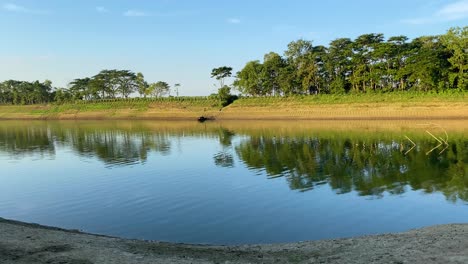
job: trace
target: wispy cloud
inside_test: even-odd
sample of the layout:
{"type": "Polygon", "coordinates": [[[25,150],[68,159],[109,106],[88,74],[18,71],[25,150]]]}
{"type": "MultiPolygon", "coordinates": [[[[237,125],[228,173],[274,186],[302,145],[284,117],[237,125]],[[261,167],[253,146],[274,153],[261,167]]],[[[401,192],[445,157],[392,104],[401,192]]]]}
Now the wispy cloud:
{"type": "Polygon", "coordinates": [[[456,20],[466,18],[468,17],[468,0],[463,0],[456,2],[445,6],[436,13],[436,16],[446,20],[456,20]]]}
{"type": "Polygon", "coordinates": [[[26,12],[29,10],[25,8],[25,7],[17,5],[11,3],[7,3],[3,5],[3,8],[8,11],[15,12],[26,12]]]}
{"type": "Polygon", "coordinates": [[[425,17],[421,17],[406,19],[401,20],[402,23],[408,24],[419,25],[445,22],[463,19],[468,18],[468,0],[458,0],[458,1],[445,5],[441,7],[429,16],[425,17]]]}
{"type": "Polygon", "coordinates": [[[174,17],[178,17],[195,15],[200,13],[200,11],[194,10],[184,10],[161,12],[152,12],[144,11],[136,9],[129,9],[123,13],[123,16],[130,17],[150,17],[148,16],[154,17],[167,18],[174,17]]]}
{"type": "Polygon", "coordinates": [[[49,12],[42,10],[32,9],[22,6],[11,3],[7,3],[3,5],[3,9],[10,12],[24,13],[37,14],[45,14],[49,12]]]}
{"type": "Polygon", "coordinates": [[[123,13],[124,16],[129,17],[143,17],[150,16],[150,14],[139,10],[135,10],[131,9],[126,11],[123,13]]]}
{"type": "Polygon", "coordinates": [[[237,18],[231,18],[227,19],[227,22],[231,24],[240,24],[241,22],[241,20],[237,18]]]}
{"type": "Polygon", "coordinates": [[[110,12],[107,8],[100,6],[99,6],[95,8],[98,13],[108,13],[110,12]]]}

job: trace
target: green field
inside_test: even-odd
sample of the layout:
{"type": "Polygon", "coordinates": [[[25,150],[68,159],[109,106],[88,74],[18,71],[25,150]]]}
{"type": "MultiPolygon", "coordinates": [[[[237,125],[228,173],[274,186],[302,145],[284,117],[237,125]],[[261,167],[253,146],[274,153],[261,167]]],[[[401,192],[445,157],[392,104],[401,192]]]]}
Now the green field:
{"type": "Polygon", "coordinates": [[[274,97],[244,97],[234,103],[238,106],[271,106],[272,104],[285,103],[290,103],[307,105],[328,104],[344,104],[367,103],[402,103],[421,102],[425,103],[432,102],[466,102],[468,99],[468,92],[427,93],[419,92],[394,92],[390,93],[376,93],[354,94],[326,94],[307,96],[274,97]]]}

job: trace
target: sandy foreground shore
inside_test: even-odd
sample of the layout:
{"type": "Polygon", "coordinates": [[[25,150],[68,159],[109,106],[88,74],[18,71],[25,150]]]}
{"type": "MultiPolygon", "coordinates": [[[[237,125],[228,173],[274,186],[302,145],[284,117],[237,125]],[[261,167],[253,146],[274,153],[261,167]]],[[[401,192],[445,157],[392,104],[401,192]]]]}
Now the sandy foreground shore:
{"type": "Polygon", "coordinates": [[[146,241],[130,240],[82,233],[75,231],[24,223],[0,218],[0,263],[49,263],[53,264],[64,263],[80,264],[101,263],[282,263],[437,263],[468,263],[468,224],[460,224],[444,225],[409,231],[404,233],[369,236],[353,238],[270,245],[220,246],[209,246],[176,244],[146,241]]]}

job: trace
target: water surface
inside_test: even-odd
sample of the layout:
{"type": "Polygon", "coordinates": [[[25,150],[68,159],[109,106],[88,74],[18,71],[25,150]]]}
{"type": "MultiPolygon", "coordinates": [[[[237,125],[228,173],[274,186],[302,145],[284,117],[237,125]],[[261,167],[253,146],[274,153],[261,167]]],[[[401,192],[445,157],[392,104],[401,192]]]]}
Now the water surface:
{"type": "Polygon", "coordinates": [[[466,222],[468,218],[468,140],[462,122],[449,126],[443,122],[370,123],[340,122],[336,123],[303,121],[291,122],[244,122],[222,123],[98,121],[75,122],[1,121],[0,129],[0,217],[122,237],[191,243],[228,244],[290,242],[400,231],[429,225],[466,222]]]}

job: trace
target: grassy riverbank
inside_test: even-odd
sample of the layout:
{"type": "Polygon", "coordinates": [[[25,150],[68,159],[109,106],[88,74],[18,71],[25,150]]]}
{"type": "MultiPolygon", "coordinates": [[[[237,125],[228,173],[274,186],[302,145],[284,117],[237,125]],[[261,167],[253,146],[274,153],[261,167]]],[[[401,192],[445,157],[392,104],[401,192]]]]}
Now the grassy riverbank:
{"type": "Polygon", "coordinates": [[[0,119],[156,119],[185,120],[194,119],[200,116],[215,116],[221,109],[217,100],[204,97],[182,97],[180,98],[140,99],[122,99],[110,100],[88,101],[78,101],[74,103],[39,105],[6,105],[0,106],[0,119]]]}
{"type": "Polygon", "coordinates": [[[235,102],[226,108],[220,115],[220,119],[425,119],[429,118],[436,119],[464,119],[468,118],[468,98],[466,93],[437,95],[439,94],[426,94],[410,93],[408,94],[398,93],[392,94],[334,95],[309,96],[282,98],[244,98],[235,102]]]}
{"type": "Polygon", "coordinates": [[[271,245],[215,246],[192,245],[130,240],[87,234],[79,232],[7,220],[0,218],[0,262],[6,264],[33,263],[37,264],[48,263],[74,263],[78,264],[101,263],[416,263],[466,263],[468,259],[468,225],[446,225],[427,228],[396,234],[388,234],[355,238],[329,240],[271,245]]]}
{"type": "Polygon", "coordinates": [[[217,100],[209,97],[192,97],[149,99],[126,99],[41,105],[6,105],[0,106],[0,119],[148,119],[171,120],[194,120],[201,116],[213,117],[220,120],[234,120],[305,119],[443,119],[468,119],[468,93],[435,94],[421,93],[394,93],[390,94],[330,95],[283,97],[270,97],[242,98],[237,100],[229,106],[222,108],[217,100]]]}

